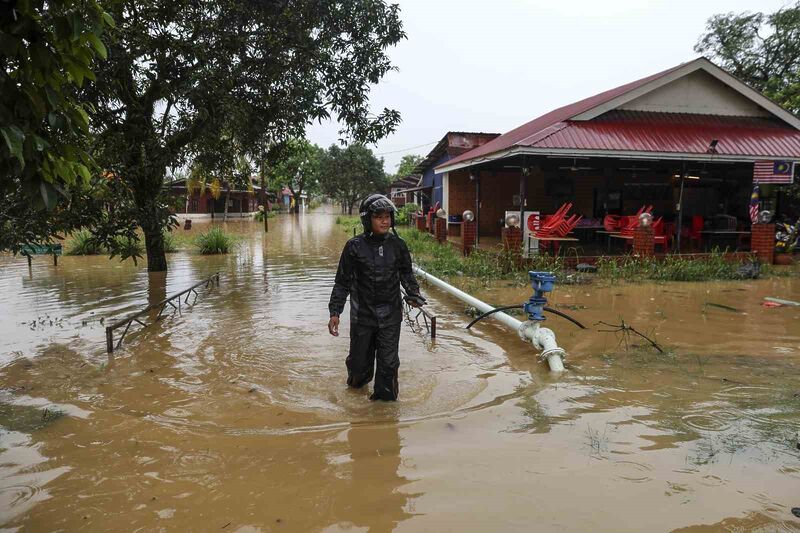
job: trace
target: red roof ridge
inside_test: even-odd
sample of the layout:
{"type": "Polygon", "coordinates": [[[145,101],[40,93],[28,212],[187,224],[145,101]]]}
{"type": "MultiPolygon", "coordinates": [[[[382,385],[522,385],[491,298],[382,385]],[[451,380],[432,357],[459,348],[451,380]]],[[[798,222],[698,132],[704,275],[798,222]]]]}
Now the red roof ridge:
{"type": "Polygon", "coordinates": [[[504,134],[481,146],[475,148],[448,161],[441,166],[448,166],[481,156],[488,155],[509,148],[537,135],[545,129],[591,109],[664,76],[688,64],[682,63],[665,70],[602,92],[595,95],[561,107],[551,111],[524,124],[504,134]]]}

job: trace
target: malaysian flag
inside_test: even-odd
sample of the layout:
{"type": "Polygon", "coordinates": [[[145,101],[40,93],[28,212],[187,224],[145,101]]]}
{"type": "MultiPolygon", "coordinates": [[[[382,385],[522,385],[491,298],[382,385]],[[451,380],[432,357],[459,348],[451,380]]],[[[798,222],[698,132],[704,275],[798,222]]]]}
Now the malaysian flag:
{"type": "Polygon", "coordinates": [[[784,161],[758,160],[754,164],[754,183],[771,184],[791,184],[793,180],[795,162],[784,161]]]}
{"type": "Polygon", "coordinates": [[[759,186],[755,185],[752,192],[751,197],[749,208],[749,212],[751,220],[751,223],[755,224],[757,222],[759,209],[759,201],[760,193],[759,186]]]}

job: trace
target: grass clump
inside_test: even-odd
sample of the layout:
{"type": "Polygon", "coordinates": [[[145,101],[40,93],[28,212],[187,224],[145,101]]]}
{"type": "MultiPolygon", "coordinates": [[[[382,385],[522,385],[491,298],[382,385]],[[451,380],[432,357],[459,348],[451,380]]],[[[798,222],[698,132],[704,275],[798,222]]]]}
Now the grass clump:
{"type": "Polygon", "coordinates": [[[613,281],[637,281],[641,280],[662,281],[701,281],[742,279],[740,269],[744,264],[753,262],[755,258],[741,259],[731,259],[718,250],[713,250],[710,254],[701,258],[695,258],[677,255],[668,255],[662,261],[654,258],[642,258],[630,256],[601,258],[597,263],[599,276],[613,281]]]}
{"type": "Polygon", "coordinates": [[[492,249],[476,249],[468,257],[463,257],[459,250],[448,244],[440,245],[430,234],[413,229],[400,229],[399,232],[407,244],[416,264],[425,270],[437,276],[464,276],[483,279],[519,278],[521,283],[528,284],[528,270],[537,270],[553,272],[558,275],[564,273],[564,261],[562,257],[535,256],[530,259],[519,260],[514,255],[500,247],[492,249]]]}
{"type": "Polygon", "coordinates": [[[66,248],[66,255],[99,255],[105,253],[105,251],[98,241],[96,241],[90,231],[86,229],[83,229],[71,234],[70,237],[69,243],[66,248]]]}
{"type": "Polygon", "coordinates": [[[165,253],[175,253],[179,251],[178,240],[174,233],[166,229],[163,233],[163,241],[165,253]]]}
{"type": "Polygon", "coordinates": [[[122,236],[114,238],[115,243],[114,250],[117,254],[123,257],[139,257],[143,256],[145,249],[144,245],[141,239],[134,239],[122,236]]]}
{"type": "Polygon", "coordinates": [[[227,254],[233,246],[234,242],[234,238],[219,227],[213,227],[206,232],[199,234],[195,241],[195,245],[199,250],[201,254],[227,254]]]}
{"type": "Polygon", "coordinates": [[[272,206],[272,210],[266,211],[263,205],[259,205],[258,209],[255,213],[254,217],[253,217],[255,221],[259,222],[263,222],[265,215],[269,218],[272,218],[276,216],[276,210],[274,205],[272,206]]]}
{"type": "Polygon", "coordinates": [[[336,217],[335,222],[338,225],[342,226],[342,228],[347,234],[353,235],[355,230],[356,235],[362,231],[361,222],[359,217],[355,215],[340,215],[336,217]]]}

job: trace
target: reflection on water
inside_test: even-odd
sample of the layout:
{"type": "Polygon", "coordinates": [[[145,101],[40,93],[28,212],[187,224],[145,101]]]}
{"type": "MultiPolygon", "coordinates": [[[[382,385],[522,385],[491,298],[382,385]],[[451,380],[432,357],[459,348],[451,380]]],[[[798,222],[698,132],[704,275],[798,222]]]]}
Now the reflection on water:
{"type": "MultiPolygon", "coordinates": [[[[551,376],[515,336],[488,321],[466,331],[463,305],[430,288],[431,311],[439,316],[439,336],[434,344],[404,327],[401,339],[402,401],[390,405],[368,402],[367,393],[344,387],[347,338],[326,335],[327,302],[338,255],[347,237],[330,213],[278,217],[264,236],[261,224],[236,220],[224,225],[240,236],[235,255],[201,256],[189,251],[171,255],[168,274],[148,274],[144,266],[98,257],[63,257],[56,268],[45,259],[36,259],[30,272],[24,259],[0,256],[0,466],[0,515],[3,525],[31,530],[80,529],[371,530],[565,530],[776,529],[800,526],[789,510],[799,504],[800,461],[798,457],[800,308],[760,308],[762,297],[800,294],[797,278],[736,283],[559,287],[551,300],[588,324],[621,319],[654,334],[670,353],[661,357],[635,345],[626,351],[614,335],[577,330],[559,318],[548,322],[569,352],[569,373],[551,376]],[[201,291],[196,303],[144,329],[134,328],[112,359],[105,354],[104,323],[186,288],[218,270],[222,273],[220,287],[201,291]]],[[[528,290],[499,285],[479,290],[479,297],[501,304],[524,300],[528,290]]],[[[198,222],[189,234],[207,229],[208,223],[198,222]]]]}

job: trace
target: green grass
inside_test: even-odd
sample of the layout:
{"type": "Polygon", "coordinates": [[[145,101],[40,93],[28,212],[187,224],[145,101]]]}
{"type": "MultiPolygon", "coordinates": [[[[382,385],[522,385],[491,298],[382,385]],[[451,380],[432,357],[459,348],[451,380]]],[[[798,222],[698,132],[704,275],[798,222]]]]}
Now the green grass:
{"type": "Polygon", "coordinates": [[[336,224],[341,226],[343,230],[349,235],[353,235],[353,231],[355,228],[355,233],[357,234],[362,232],[362,227],[361,222],[359,217],[355,215],[340,215],[336,217],[335,222],[336,224]]]}
{"type": "MultiPolygon", "coordinates": [[[[399,232],[408,245],[415,263],[435,276],[450,277],[463,276],[485,281],[504,279],[510,279],[521,286],[529,283],[528,271],[546,271],[555,273],[559,283],[587,283],[593,278],[613,281],[700,281],[741,279],[739,269],[745,263],[751,262],[755,258],[732,259],[717,250],[700,259],[681,256],[668,256],[662,260],[629,256],[602,258],[597,263],[598,271],[596,275],[577,274],[567,268],[564,257],[541,255],[534,256],[529,259],[517,259],[500,247],[476,250],[466,258],[452,245],[439,245],[431,234],[413,229],[400,229],[399,232]]],[[[762,265],[761,276],[772,275],[777,270],[768,265],[762,265]]]]}
{"type": "Polygon", "coordinates": [[[126,257],[141,257],[145,251],[145,247],[143,241],[140,239],[132,239],[125,237],[118,237],[114,240],[119,251],[126,257]]]}
{"type": "Polygon", "coordinates": [[[105,250],[97,242],[93,241],[93,237],[90,231],[86,229],[83,229],[71,234],[69,240],[65,253],[67,255],[99,255],[105,253],[105,250]]]}
{"type": "Polygon", "coordinates": [[[178,239],[174,233],[170,231],[166,230],[163,233],[163,241],[164,245],[165,253],[174,253],[179,251],[178,239]]]}
{"type": "Polygon", "coordinates": [[[517,261],[513,255],[500,248],[475,250],[467,257],[463,257],[461,253],[451,245],[440,245],[430,234],[413,229],[400,229],[399,232],[407,244],[417,264],[423,269],[437,276],[464,276],[485,279],[513,278],[521,283],[528,283],[527,272],[531,270],[540,270],[554,272],[558,275],[564,273],[564,260],[560,257],[540,256],[527,260],[517,261]]]}
{"type": "Polygon", "coordinates": [[[700,259],[669,255],[662,260],[657,260],[653,258],[639,258],[631,256],[612,258],[601,258],[597,264],[599,277],[613,281],[637,281],[641,280],[662,281],[700,281],[740,279],[739,268],[745,263],[750,263],[754,259],[731,259],[715,249],[708,255],[700,259]]]}
{"type": "Polygon", "coordinates": [[[199,234],[195,240],[195,245],[199,250],[201,254],[226,254],[232,249],[235,241],[234,237],[227,233],[221,227],[213,227],[206,232],[199,234]]]}
{"type": "MultiPolygon", "coordinates": [[[[257,211],[253,218],[255,221],[259,222],[263,222],[265,214],[264,216],[265,211],[260,210],[258,211],[257,211]]],[[[275,209],[271,211],[267,211],[267,217],[270,218],[274,218],[276,215],[275,209]]]]}

